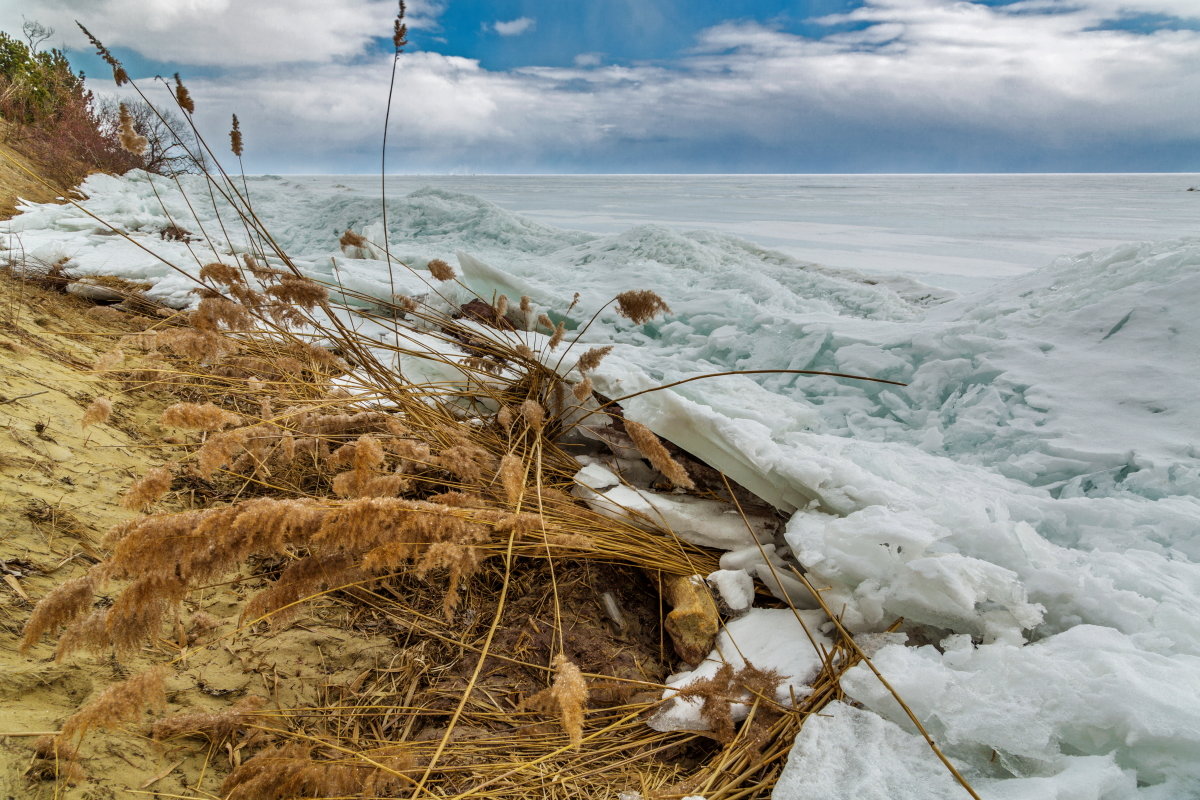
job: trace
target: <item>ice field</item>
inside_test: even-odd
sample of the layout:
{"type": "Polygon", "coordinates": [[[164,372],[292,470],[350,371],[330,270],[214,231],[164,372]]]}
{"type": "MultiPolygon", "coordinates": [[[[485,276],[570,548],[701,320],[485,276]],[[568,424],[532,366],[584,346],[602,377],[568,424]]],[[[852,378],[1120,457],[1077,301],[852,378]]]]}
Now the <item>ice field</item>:
{"type": "MultiPolygon", "coordinates": [[[[1194,175],[1030,176],[415,177],[390,179],[388,215],[391,253],[415,269],[395,277],[397,292],[427,293],[425,263],[443,257],[478,295],[526,295],[557,319],[581,295],[568,319],[577,324],[622,290],[654,289],[674,313],[638,326],[608,310],[576,333],[581,346],[615,345],[592,379],[611,398],[699,374],[731,370],[818,370],[869,375],[908,384],[904,387],[823,377],[778,375],[701,380],[629,400],[625,414],[719,469],[789,516],[785,528],[761,542],[737,541],[707,507],[657,498],[681,535],[728,550],[721,567],[753,575],[804,610],[817,606],[799,582],[776,581],[762,555],[802,566],[852,631],[871,635],[903,616],[914,636],[869,637],[875,663],[984,798],[1169,799],[1200,797],[1200,211],[1194,175]]],[[[187,245],[159,238],[169,218],[199,235],[191,248],[229,253],[247,248],[237,225],[220,226],[202,183],[192,182],[190,207],[170,181],[131,176],[89,178],[83,207],[145,246],[141,249],[73,206],[31,206],[0,230],[0,256],[29,263],[67,260],[71,275],[107,274],[155,284],[150,295],[185,306],[196,262],[187,245]]],[[[869,669],[857,666],[843,681],[849,700],[806,722],[774,797],[935,798],[964,796],[869,669]]],[[[247,184],[258,214],[299,266],[314,277],[384,298],[391,289],[383,261],[344,254],[337,237],[349,227],[381,239],[377,177],[253,177],[247,184]]],[[[752,609],[726,632],[799,691],[816,664],[797,647],[804,635],[762,609],[752,609]],[[788,646],[766,646],[769,639],[791,631],[788,646]]],[[[632,490],[590,465],[579,478],[590,502],[632,490]]],[[[684,727],[702,723],[682,704],[656,723],[684,727]]]]}

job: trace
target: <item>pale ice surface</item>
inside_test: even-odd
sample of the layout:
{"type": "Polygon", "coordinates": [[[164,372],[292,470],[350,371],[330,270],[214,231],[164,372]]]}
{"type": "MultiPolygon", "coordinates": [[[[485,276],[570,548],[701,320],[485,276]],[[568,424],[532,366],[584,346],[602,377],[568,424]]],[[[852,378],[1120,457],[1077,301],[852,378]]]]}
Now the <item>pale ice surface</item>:
{"type": "MultiPolygon", "coordinates": [[[[728,528],[721,568],[755,575],[771,591],[811,610],[813,599],[778,566],[800,563],[857,635],[871,636],[902,615],[914,644],[883,641],[875,662],[986,798],[1200,798],[1200,398],[1200,238],[1200,199],[1187,176],[788,177],[768,178],[580,179],[572,191],[562,180],[442,179],[439,186],[394,186],[389,205],[390,250],[416,268],[389,276],[379,258],[348,258],[336,245],[347,226],[380,235],[378,199],[364,179],[256,178],[248,183],[257,211],[304,271],[368,294],[429,293],[428,259],[456,260],[467,283],[483,296],[527,294],[557,319],[579,291],[573,325],[625,289],[653,288],[671,304],[672,315],[637,327],[606,308],[563,361],[565,368],[587,346],[615,345],[593,378],[610,398],[712,371],[762,369],[820,370],[863,374],[906,383],[904,387],[823,377],[779,375],[700,380],[624,402],[627,415],[727,474],[790,517],[781,535],[760,545],[728,528]],[[484,200],[480,193],[530,213],[523,216],[484,200]]],[[[859,667],[843,681],[850,702],[807,721],[775,797],[957,797],[936,759],[871,673],[859,667]]],[[[167,219],[145,177],[90,178],[84,205],[151,253],[70,206],[29,206],[0,239],[9,257],[67,262],[76,275],[115,274],[152,283],[155,297],[186,305],[195,263],[185,245],[158,237],[167,219]]],[[[157,183],[171,217],[221,252],[246,248],[244,233],[217,225],[211,208],[197,202],[198,222],[169,182],[157,183]]],[[[755,609],[740,619],[744,651],[763,647],[755,609]]],[[[798,634],[785,665],[802,685],[806,664],[798,634]]],[[[673,510],[682,527],[708,525],[687,502],[673,510]]],[[[593,490],[631,489],[593,469],[593,490]]],[[[437,364],[423,372],[410,360],[406,372],[445,380],[437,364]]]]}

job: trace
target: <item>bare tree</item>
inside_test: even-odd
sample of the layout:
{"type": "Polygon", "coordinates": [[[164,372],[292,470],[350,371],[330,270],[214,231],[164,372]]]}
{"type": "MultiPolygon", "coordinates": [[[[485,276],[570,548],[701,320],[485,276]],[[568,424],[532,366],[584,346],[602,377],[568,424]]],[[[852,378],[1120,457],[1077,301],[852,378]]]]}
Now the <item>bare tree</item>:
{"type": "MultiPolygon", "coordinates": [[[[193,172],[199,172],[203,170],[192,155],[203,157],[188,123],[169,111],[156,111],[142,100],[128,100],[124,103],[132,119],[135,131],[147,139],[148,145],[143,157],[145,169],[150,172],[170,176],[193,172]]],[[[120,101],[112,97],[106,97],[99,102],[97,113],[101,126],[116,126],[118,122],[120,101]]]]}
{"type": "Polygon", "coordinates": [[[23,18],[22,30],[31,53],[37,52],[40,45],[54,35],[56,29],[44,25],[36,21],[23,18]]]}

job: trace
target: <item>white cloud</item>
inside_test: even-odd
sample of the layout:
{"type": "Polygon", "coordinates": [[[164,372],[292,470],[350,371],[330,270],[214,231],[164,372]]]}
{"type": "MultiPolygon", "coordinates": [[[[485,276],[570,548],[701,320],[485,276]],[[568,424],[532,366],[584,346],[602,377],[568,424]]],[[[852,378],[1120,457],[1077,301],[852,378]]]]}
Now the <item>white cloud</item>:
{"type": "Polygon", "coordinates": [[[576,55],[573,60],[574,65],[581,68],[596,67],[602,63],[604,54],[597,52],[592,52],[588,53],[581,53],[576,55]]]}
{"type": "MultiPolygon", "coordinates": [[[[604,66],[586,54],[571,67],[489,71],[473,60],[416,52],[402,56],[393,116],[396,169],[433,170],[470,162],[480,169],[699,168],[761,157],[758,167],[786,164],[798,154],[849,169],[930,165],[938,157],[965,159],[1002,148],[1070,154],[1094,145],[1098,152],[1191,141],[1200,153],[1200,31],[1181,29],[1142,34],[1096,27],[1133,2],[1078,0],[1070,6],[1042,0],[997,7],[953,0],[871,0],[864,7],[824,22],[858,22],[866,27],[810,39],[754,23],[723,23],[701,33],[690,55],[654,65],[604,66]]],[[[222,78],[189,81],[202,120],[210,120],[220,136],[231,112],[237,112],[247,133],[249,162],[270,169],[370,170],[369,156],[378,145],[390,56],[322,64],[282,64],[240,74],[236,83],[222,78]]],[[[1167,8],[1175,0],[1137,0],[1138,8],[1167,8]]]]}
{"type": "MultiPolygon", "coordinates": [[[[394,0],[31,0],[14,9],[8,0],[0,0],[0,30],[20,30],[21,15],[57,28],[55,39],[85,50],[87,43],[73,22],[78,19],[109,47],[128,47],[151,59],[188,65],[245,66],[292,62],[327,63],[360,55],[374,37],[390,38],[397,5],[394,0]]],[[[434,26],[442,8],[441,0],[410,0],[407,21],[413,29],[434,26]]]]}
{"type": "Polygon", "coordinates": [[[500,35],[507,37],[520,35],[532,31],[536,26],[536,19],[524,16],[508,21],[495,21],[491,26],[494,31],[500,35]]]}

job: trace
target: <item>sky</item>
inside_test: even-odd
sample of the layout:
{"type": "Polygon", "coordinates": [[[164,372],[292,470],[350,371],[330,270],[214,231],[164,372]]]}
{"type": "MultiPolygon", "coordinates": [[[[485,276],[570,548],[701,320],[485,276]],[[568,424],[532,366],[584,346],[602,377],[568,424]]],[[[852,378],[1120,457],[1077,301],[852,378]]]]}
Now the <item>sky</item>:
{"type": "MultiPolygon", "coordinates": [[[[1087,172],[1200,171],[1200,0],[467,0],[409,0],[409,44],[397,61],[386,170],[404,173],[702,173],[1087,172]]],[[[62,47],[98,93],[113,92],[110,70],[96,58],[72,20],[80,20],[124,62],[129,73],[153,99],[169,102],[153,76],[180,72],[196,103],[195,120],[218,151],[227,139],[230,115],[237,113],[245,136],[245,170],[275,173],[378,173],[393,54],[391,31],[395,0],[0,0],[0,30],[19,34],[23,17],[55,28],[49,45],[62,47]]]]}

